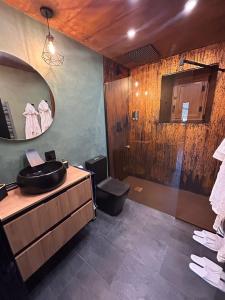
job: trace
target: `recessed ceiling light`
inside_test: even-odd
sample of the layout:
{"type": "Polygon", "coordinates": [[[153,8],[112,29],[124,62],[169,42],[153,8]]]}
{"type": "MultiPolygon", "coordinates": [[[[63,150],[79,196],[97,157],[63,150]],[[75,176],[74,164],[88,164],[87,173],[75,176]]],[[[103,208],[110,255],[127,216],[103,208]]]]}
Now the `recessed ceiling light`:
{"type": "Polygon", "coordinates": [[[148,95],[148,91],[145,91],[144,95],[145,94],[146,97],[148,95]]]}
{"type": "Polygon", "coordinates": [[[140,96],[139,95],[139,92],[136,92],[136,97],[140,96]]]}
{"type": "Polygon", "coordinates": [[[138,2],[140,0],[130,0],[128,1],[132,3],[130,4],[134,4],[138,2]]]}
{"type": "Polygon", "coordinates": [[[194,8],[197,4],[198,0],[188,0],[185,5],[184,8],[184,12],[186,13],[190,13],[194,8]]]}
{"type": "Polygon", "coordinates": [[[138,81],[135,81],[135,87],[138,87],[139,83],[138,81]]]}
{"type": "Polygon", "coordinates": [[[129,29],[131,30],[128,30],[127,35],[129,39],[133,39],[135,37],[136,33],[137,32],[133,29],[129,29]]]}

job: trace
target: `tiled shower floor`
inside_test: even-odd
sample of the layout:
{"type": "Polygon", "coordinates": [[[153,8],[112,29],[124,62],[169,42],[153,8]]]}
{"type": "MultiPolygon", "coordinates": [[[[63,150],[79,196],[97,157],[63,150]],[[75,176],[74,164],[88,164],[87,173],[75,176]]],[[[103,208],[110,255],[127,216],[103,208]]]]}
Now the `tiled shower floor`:
{"type": "Polygon", "coordinates": [[[129,176],[123,180],[131,185],[131,187],[128,196],[131,199],[137,202],[158,210],[168,214],[172,216],[176,216],[177,218],[198,226],[207,230],[212,230],[214,221],[216,216],[212,210],[209,200],[209,197],[198,194],[188,191],[183,190],[178,188],[172,187],[147,180],[131,176],[129,176]],[[137,190],[137,188],[141,188],[141,191],[137,190]]]}
{"type": "Polygon", "coordinates": [[[96,221],[92,222],[84,229],[57,255],[35,276],[35,284],[31,280],[28,286],[31,290],[30,299],[57,300],[61,299],[66,300],[74,299],[79,300],[165,300],[189,299],[194,300],[225,299],[225,294],[219,292],[215,288],[211,287],[189,270],[188,266],[191,253],[201,256],[205,256],[215,260],[215,254],[192,240],[193,226],[177,220],[173,217],[128,199],[120,216],[116,217],[111,217],[99,211],[96,221]]]}

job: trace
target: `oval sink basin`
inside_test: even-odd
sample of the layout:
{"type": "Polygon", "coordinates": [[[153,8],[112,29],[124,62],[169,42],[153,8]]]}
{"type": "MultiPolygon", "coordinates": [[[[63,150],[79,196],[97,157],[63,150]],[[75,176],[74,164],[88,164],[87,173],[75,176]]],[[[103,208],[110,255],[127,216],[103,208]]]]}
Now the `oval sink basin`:
{"type": "Polygon", "coordinates": [[[66,169],[61,161],[48,161],[43,164],[33,167],[30,166],[20,171],[17,177],[17,185],[21,188],[22,192],[30,194],[38,194],[47,192],[52,190],[59,186],[64,182],[66,175],[66,169]]]}

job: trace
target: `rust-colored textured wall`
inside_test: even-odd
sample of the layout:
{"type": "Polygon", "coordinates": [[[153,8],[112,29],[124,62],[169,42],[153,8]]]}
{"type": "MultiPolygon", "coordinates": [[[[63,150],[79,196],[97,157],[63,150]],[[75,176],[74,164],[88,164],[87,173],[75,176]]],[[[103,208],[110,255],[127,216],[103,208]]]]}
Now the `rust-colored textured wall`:
{"type": "MultiPolygon", "coordinates": [[[[215,149],[219,144],[225,135],[225,73],[219,72],[218,76],[210,122],[206,124],[191,124],[159,123],[159,115],[161,91],[161,79],[163,75],[179,71],[179,62],[180,56],[178,55],[160,61],[160,62],[136,68],[131,71],[131,84],[129,104],[129,114],[131,117],[132,111],[138,110],[140,117],[138,121],[130,121],[129,139],[130,149],[130,165],[129,163],[130,174],[162,183],[174,186],[181,186],[181,188],[204,194],[209,194],[213,185],[218,170],[219,164],[212,156],[215,149]],[[134,82],[139,81],[139,86],[135,87],[134,82]]],[[[225,43],[221,43],[184,53],[184,58],[207,64],[219,63],[220,67],[225,68],[225,43]]],[[[184,70],[192,68],[194,66],[185,65],[184,70]]]]}

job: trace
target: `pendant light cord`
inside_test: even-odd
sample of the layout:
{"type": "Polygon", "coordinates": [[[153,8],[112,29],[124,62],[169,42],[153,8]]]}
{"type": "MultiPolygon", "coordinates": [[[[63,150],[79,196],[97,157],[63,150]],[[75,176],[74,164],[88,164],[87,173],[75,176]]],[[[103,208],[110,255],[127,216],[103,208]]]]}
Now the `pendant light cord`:
{"type": "Polygon", "coordinates": [[[47,21],[48,32],[49,36],[51,36],[49,24],[49,19],[50,18],[46,17],[47,21]]]}

